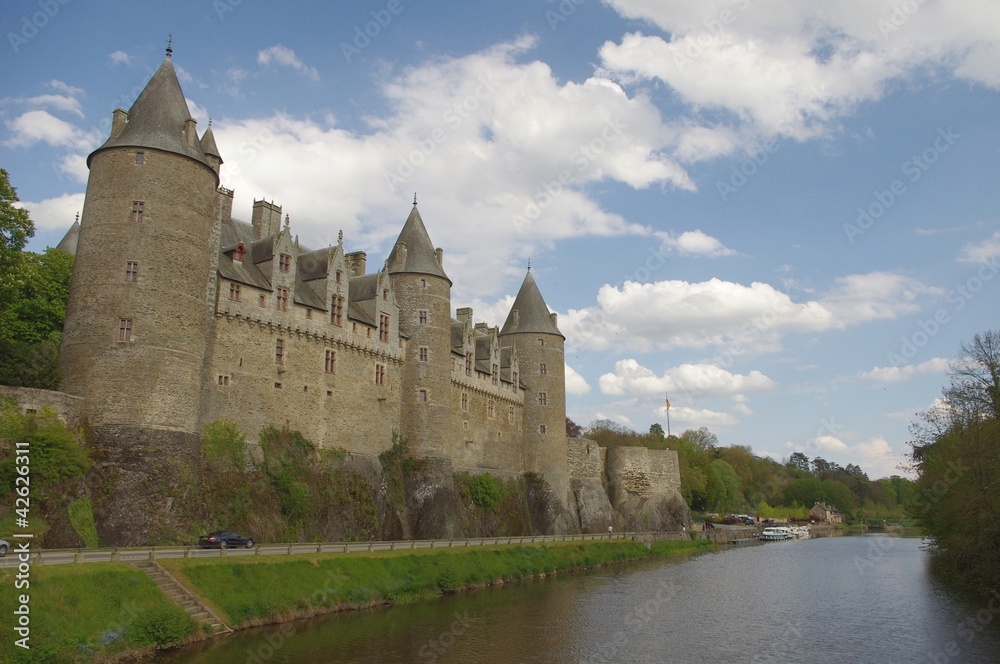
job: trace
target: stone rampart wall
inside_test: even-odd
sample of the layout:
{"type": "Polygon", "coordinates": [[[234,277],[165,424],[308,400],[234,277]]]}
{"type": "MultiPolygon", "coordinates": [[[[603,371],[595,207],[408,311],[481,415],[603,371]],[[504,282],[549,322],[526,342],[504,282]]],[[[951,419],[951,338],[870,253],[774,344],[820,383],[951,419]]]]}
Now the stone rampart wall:
{"type": "Polygon", "coordinates": [[[46,408],[54,412],[59,419],[71,427],[79,427],[83,424],[85,402],[83,398],[62,392],[21,387],[0,386],[0,397],[13,397],[23,413],[29,413],[33,411],[39,413],[46,408]]]}

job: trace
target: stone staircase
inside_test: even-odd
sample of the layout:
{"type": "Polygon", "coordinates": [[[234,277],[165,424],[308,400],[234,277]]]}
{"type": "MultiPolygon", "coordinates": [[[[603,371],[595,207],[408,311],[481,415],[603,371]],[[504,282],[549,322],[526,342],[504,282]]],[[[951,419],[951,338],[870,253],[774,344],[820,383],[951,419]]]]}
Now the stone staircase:
{"type": "Polygon", "coordinates": [[[231,628],[224,624],[218,616],[200,601],[172,575],[158,563],[154,561],[143,561],[130,563],[135,567],[149,576],[154,581],[164,594],[194,618],[199,624],[205,634],[213,636],[232,632],[231,628]]]}

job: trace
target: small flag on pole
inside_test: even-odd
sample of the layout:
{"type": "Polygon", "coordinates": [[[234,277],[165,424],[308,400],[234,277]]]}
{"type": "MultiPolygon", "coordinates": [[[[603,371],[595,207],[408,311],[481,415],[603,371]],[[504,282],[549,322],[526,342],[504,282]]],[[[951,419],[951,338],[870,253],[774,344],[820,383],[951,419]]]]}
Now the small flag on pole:
{"type": "Polygon", "coordinates": [[[665,407],[668,411],[669,410],[671,406],[668,395],[665,392],[665,407]]]}

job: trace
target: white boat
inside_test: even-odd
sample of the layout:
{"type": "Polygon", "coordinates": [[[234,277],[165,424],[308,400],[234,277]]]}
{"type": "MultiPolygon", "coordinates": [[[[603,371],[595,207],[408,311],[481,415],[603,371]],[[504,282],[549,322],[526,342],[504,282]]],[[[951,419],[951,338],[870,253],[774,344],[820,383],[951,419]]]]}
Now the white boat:
{"type": "Polygon", "coordinates": [[[810,531],[808,526],[791,526],[790,529],[794,539],[810,539],[810,531]]]}
{"type": "Polygon", "coordinates": [[[769,541],[776,541],[793,539],[793,535],[790,528],[782,526],[777,526],[773,527],[765,527],[761,533],[761,539],[769,541]]]}

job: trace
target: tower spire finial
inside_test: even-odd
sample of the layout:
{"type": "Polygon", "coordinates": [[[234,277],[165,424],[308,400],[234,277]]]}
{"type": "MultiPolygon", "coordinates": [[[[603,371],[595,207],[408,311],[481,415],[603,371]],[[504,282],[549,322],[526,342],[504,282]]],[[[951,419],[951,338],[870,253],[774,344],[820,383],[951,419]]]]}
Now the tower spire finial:
{"type": "Polygon", "coordinates": [[[530,273],[531,266],[531,262],[530,257],[527,262],[527,269],[530,273]]]}
{"type": "Polygon", "coordinates": [[[417,195],[415,191],[414,196],[413,204],[415,208],[417,204],[417,195]]]}
{"type": "Polygon", "coordinates": [[[172,34],[168,34],[168,44],[166,50],[166,57],[171,59],[173,50],[172,47],[172,34]]]}

